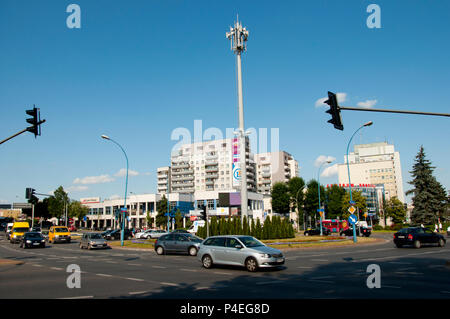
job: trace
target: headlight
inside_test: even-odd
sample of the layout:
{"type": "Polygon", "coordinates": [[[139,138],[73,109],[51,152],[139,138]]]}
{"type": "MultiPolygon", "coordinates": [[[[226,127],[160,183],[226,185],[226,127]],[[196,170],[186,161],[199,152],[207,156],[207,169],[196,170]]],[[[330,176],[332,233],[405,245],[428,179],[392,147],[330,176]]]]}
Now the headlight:
{"type": "Polygon", "coordinates": [[[31,243],[31,240],[27,240],[26,243],[31,243]]]}
{"type": "Polygon", "coordinates": [[[45,242],[45,239],[44,239],[42,240],[41,241],[41,242],[45,242]]]}
{"type": "Polygon", "coordinates": [[[261,257],[265,258],[269,258],[272,256],[269,254],[260,254],[261,257]]]}
{"type": "Polygon", "coordinates": [[[16,236],[16,234],[13,234],[13,238],[17,237],[16,236]]]}
{"type": "Polygon", "coordinates": [[[56,238],[60,237],[58,236],[60,235],[55,235],[56,238]]]}

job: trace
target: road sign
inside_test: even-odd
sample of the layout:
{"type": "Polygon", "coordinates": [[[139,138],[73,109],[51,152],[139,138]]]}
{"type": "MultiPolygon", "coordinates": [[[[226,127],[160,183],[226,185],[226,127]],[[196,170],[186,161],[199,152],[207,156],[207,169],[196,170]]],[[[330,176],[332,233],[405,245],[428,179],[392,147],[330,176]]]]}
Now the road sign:
{"type": "Polygon", "coordinates": [[[357,217],[353,214],[350,215],[348,220],[350,224],[355,225],[357,221],[357,217]]]}
{"type": "Polygon", "coordinates": [[[353,206],[349,206],[351,207],[347,210],[352,214],[354,214],[356,210],[357,209],[353,206]]]}

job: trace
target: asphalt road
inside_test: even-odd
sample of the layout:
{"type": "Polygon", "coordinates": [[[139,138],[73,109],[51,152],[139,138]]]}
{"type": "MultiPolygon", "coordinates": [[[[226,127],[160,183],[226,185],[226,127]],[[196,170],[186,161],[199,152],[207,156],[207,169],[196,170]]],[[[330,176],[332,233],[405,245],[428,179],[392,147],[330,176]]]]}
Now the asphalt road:
{"type": "Polygon", "coordinates": [[[374,235],[383,237],[387,240],[381,244],[295,250],[285,250],[286,264],[281,268],[249,273],[243,268],[217,266],[211,269],[204,269],[196,257],[177,255],[158,256],[154,251],[134,251],[115,248],[95,251],[81,250],[77,241],[67,244],[49,244],[46,248],[22,249],[16,244],[10,244],[0,233],[0,258],[24,261],[22,265],[0,265],[0,299],[19,298],[117,298],[126,299],[130,298],[221,299],[298,299],[307,298],[356,299],[361,298],[390,299],[419,298],[450,299],[450,242],[443,248],[432,246],[420,248],[395,248],[391,240],[392,235],[374,235]],[[67,279],[72,273],[67,271],[67,267],[72,264],[79,265],[81,272],[81,288],[68,288],[67,279]],[[366,271],[371,264],[378,265],[381,272],[379,288],[368,288],[367,281],[372,272],[366,271]]]}

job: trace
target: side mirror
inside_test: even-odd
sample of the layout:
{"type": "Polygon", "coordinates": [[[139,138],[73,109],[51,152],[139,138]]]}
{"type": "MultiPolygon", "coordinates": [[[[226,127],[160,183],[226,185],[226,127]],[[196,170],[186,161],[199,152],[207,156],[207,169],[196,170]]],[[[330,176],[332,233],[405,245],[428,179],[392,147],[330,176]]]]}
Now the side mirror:
{"type": "Polygon", "coordinates": [[[239,244],[238,244],[234,246],[236,247],[234,248],[240,249],[244,248],[239,244]]]}

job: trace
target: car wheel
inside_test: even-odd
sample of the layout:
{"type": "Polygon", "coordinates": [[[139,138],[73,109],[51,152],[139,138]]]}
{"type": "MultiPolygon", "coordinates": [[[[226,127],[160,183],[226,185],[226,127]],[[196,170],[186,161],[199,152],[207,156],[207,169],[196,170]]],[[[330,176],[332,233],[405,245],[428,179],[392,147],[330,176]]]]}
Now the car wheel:
{"type": "Polygon", "coordinates": [[[415,240],[413,244],[414,248],[418,248],[417,249],[421,247],[421,244],[419,240],[415,240]]]}
{"type": "Polygon", "coordinates": [[[442,239],[440,239],[438,243],[439,248],[440,247],[444,247],[445,245],[445,241],[442,239]]]}
{"type": "Polygon", "coordinates": [[[156,253],[159,255],[163,255],[164,253],[164,248],[162,246],[158,246],[156,249],[156,253]]]}
{"type": "Polygon", "coordinates": [[[197,248],[192,246],[192,247],[189,248],[188,252],[190,256],[196,256],[197,254],[197,248]]]}
{"type": "Polygon", "coordinates": [[[258,269],[258,265],[256,259],[252,257],[250,257],[245,261],[245,265],[248,271],[253,272],[254,272],[258,269]]]}
{"type": "Polygon", "coordinates": [[[204,255],[206,256],[203,256],[202,260],[202,264],[204,268],[208,269],[212,267],[213,266],[213,262],[211,257],[208,255],[204,255]]]}

